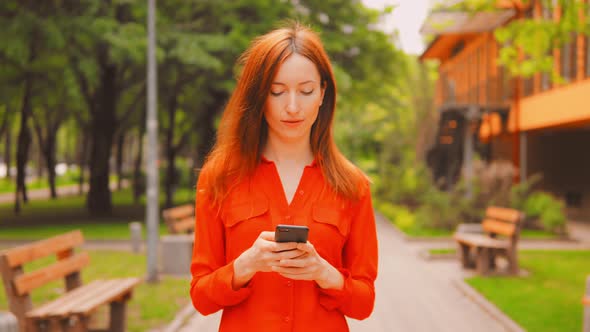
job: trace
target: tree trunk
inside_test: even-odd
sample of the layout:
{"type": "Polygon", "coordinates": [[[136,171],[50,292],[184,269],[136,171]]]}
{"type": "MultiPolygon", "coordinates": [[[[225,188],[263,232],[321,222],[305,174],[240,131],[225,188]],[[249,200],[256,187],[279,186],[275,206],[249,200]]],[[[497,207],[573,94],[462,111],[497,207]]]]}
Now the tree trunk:
{"type": "Polygon", "coordinates": [[[174,190],[177,184],[177,179],[175,167],[175,162],[176,150],[174,144],[175,121],[176,117],[177,100],[176,91],[172,91],[173,95],[170,97],[168,107],[168,127],[166,131],[166,147],[165,147],[167,162],[167,168],[165,186],[166,199],[165,200],[165,207],[168,208],[172,207],[173,201],[174,190]]]}
{"type": "MultiPolygon", "coordinates": [[[[207,156],[215,141],[215,131],[214,120],[217,112],[202,112],[202,116],[200,117],[199,128],[199,132],[200,136],[198,142],[197,148],[198,158],[195,163],[198,168],[202,166],[206,156],[207,156]]],[[[222,108],[222,104],[218,106],[222,108]]]]}
{"type": "Polygon", "coordinates": [[[44,176],[44,158],[42,148],[43,147],[39,144],[38,146],[33,148],[32,154],[36,157],[36,172],[37,180],[40,181],[44,176]]]}
{"type": "Polygon", "coordinates": [[[117,148],[116,163],[117,185],[117,190],[121,190],[122,188],[122,183],[123,173],[122,169],[123,163],[123,151],[124,147],[125,135],[126,134],[122,133],[118,135],[117,140],[117,148]]]}
{"type": "Polygon", "coordinates": [[[24,85],[23,101],[22,103],[21,114],[20,131],[18,136],[17,155],[17,176],[15,198],[15,203],[14,210],[16,214],[20,213],[21,207],[21,196],[22,194],[22,199],[25,204],[28,200],[26,189],[26,168],[31,140],[31,136],[30,129],[28,125],[28,119],[31,113],[31,102],[32,78],[27,74],[24,85]]]}
{"type": "Polygon", "coordinates": [[[80,172],[78,181],[79,189],[79,195],[83,195],[84,193],[85,172],[87,165],[87,151],[89,136],[86,129],[84,130],[83,137],[78,147],[78,163],[80,172]]]}
{"type": "Polygon", "coordinates": [[[56,138],[55,133],[49,133],[46,139],[44,152],[45,162],[47,166],[48,177],[48,181],[50,189],[51,196],[52,200],[57,198],[56,183],[56,174],[55,170],[56,162],[56,158],[55,154],[56,148],[56,138]]]}
{"type": "Polygon", "coordinates": [[[87,207],[91,216],[107,216],[112,214],[112,203],[109,182],[110,167],[109,163],[116,123],[116,109],[118,94],[116,85],[117,67],[103,60],[101,65],[100,90],[97,98],[95,99],[98,104],[91,116],[91,131],[92,143],[90,159],[90,185],[87,200],[87,207]]]}
{"type": "Polygon", "coordinates": [[[7,169],[6,170],[6,178],[11,180],[12,176],[11,168],[12,162],[12,130],[11,126],[6,127],[5,138],[5,145],[4,158],[6,165],[7,169]]]}

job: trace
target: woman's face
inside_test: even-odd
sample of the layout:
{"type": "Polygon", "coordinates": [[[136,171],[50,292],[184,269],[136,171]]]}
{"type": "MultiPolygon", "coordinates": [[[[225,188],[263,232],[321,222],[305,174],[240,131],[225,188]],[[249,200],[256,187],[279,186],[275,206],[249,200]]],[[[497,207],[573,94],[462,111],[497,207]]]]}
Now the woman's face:
{"type": "Polygon", "coordinates": [[[314,63],[304,56],[294,53],[286,59],[279,68],[271,86],[269,94],[266,99],[264,115],[269,127],[269,140],[277,139],[287,143],[309,140],[311,128],[318,115],[319,108],[323,100],[324,90],[321,85],[320,75],[314,63]]]}

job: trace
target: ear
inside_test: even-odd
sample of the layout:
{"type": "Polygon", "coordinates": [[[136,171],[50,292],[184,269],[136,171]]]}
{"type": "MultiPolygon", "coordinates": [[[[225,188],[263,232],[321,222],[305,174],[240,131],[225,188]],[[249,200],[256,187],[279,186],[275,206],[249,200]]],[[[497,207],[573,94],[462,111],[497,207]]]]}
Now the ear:
{"type": "Polygon", "coordinates": [[[320,107],[323,103],[324,97],[326,89],[326,84],[325,81],[322,85],[321,90],[321,94],[320,107]]]}

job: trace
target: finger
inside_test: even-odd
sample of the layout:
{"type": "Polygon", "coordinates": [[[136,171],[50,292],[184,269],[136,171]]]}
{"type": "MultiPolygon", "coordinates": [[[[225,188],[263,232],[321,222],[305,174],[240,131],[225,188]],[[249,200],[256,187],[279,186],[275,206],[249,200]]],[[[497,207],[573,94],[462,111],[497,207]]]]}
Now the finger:
{"type": "Polygon", "coordinates": [[[266,231],[264,231],[260,233],[259,238],[261,238],[267,241],[270,241],[274,242],[274,236],[275,238],[274,232],[266,231]]]}
{"type": "Polygon", "coordinates": [[[309,265],[309,261],[305,259],[285,259],[279,261],[279,266],[282,267],[292,267],[301,268],[305,267],[309,265]]]}
{"type": "Polygon", "coordinates": [[[278,252],[292,250],[297,248],[298,246],[296,242],[287,242],[283,243],[273,243],[273,251],[278,252]]]}
{"type": "Polygon", "coordinates": [[[282,276],[289,279],[298,280],[313,280],[313,278],[312,274],[308,273],[300,274],[278,273],[282,276]]]}
{"type": "Polygon", "coordinates": [[[297,245],[297,249],[300,250],[310,253],[313,253],[315,250],[314,246],[309,242],[305,242],[307,243],[298,243],[297,245]]]}
{"type": "Polygon", "coordinates": [[[293,249],[293,250],[286,251],[278,253],[277,252],[279,261],[280,260],[291,259],[301,258],[306,255],[307,255],[307,253],[303,251],[297,249],[293,249]]]}
{"type": "Polygon", "coordinates": [[[276,266],[272,266],[271,269],[274,272],[276,272],[280,274],[294,275],[311,274],[309,270],[307,268],[293,267],[276,266]]]}

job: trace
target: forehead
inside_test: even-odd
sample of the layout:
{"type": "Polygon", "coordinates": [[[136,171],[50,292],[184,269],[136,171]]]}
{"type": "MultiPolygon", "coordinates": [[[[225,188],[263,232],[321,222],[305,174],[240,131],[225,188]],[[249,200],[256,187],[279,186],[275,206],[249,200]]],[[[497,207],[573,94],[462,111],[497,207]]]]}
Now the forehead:
{"type": "Polygon", "coordinates": [[[274,82],[286,83],[293,82],[297,83],[312,80],[319,82],[320,80],[320,75],[316,66],[311,60],[306,57],[296,53],[293,53],[280,65],[274,79],[274,82]]]}

